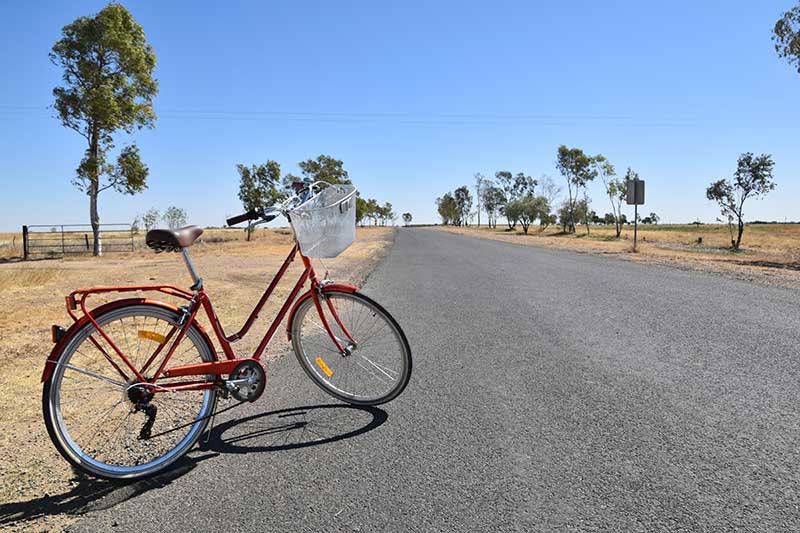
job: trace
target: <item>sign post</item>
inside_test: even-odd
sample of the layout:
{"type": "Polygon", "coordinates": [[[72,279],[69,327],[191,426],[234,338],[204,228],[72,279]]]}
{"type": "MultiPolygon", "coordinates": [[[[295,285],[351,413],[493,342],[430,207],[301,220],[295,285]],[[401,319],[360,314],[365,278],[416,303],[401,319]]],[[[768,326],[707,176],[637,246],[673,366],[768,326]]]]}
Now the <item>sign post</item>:
{"type": "Polygon", "coordinates": [[[637,252],[638,226],[638,205],[643,205],[645,202],[645,182],[637,178],[627,182],[627,205],[635,205],[634,226],[634,238],[633,251],[637,252]]]}

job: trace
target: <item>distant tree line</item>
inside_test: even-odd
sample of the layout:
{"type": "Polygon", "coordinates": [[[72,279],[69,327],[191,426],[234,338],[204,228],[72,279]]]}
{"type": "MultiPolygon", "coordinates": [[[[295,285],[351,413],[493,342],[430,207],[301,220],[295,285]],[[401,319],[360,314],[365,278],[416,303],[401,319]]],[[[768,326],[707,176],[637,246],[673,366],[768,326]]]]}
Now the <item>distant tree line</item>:
{"type": "Polygon", "coordinates": [[[159,221],[164,221],[169,229],[177,229],[186,225],[187,221],[187,215],[184,209],[174,206],[169,206],[162,215],[157,208],[152,208],[142,214],[136,216],[132,223],[132,230],[137,233],[143,226],[145,230],[150,230],[158,227],[159,221]]]}
{"type": "MultiPolygon", "coordinates": [[[[553,208],[562,189],[547,175],[536,180],[522,172],[497,171],[492,181],[479,173],[474,175],[476,196],[475,202],[468,186],[464,185],[436,199],[437,210],[443,225],[468,226],[476,216],[479,224],[481,211],[485,212],[489,228],[496,228],[498,216],[505,218],[509,231],[514,230],[518,224],[526,235],[531,225],[538,221],[541,230],[558,223],[563,233],[575,233],[578,225],[584,225],[589,235],[592,225],[614,225],[615,237],[619,239],[624,225],[629,223],[627,215],[621,210],[627,195],[628,183],[639,179],[638,173],[629,166],[623,178],[618,178],[614,165],[602,154],[591,156],[579,148],[560,145],[557,151],[556,168],[565,180],[567,195],[553,213],[553,208]],[[587,191],[588,185],[599,177],[602,183],[612,211],[601,217],[594,211],[587,191]]],[[[728,224],[731,234],[731,248],[736,251],[740,248],[745,225],[744,206],[747,199],[763,197],[776,187],[773,177],[774,163],[770,154],[755,155],[747,151],[740,156],[732,179],[721,179],[709,184],[705,196],[719,205],[723,217],[720,221],[728,224]]],[[[660,218],[655,212],[636,221],[645,224],[659,224],[660,218]]]]}
{"type": "Polygon", "coordinates": [[[374,199],[364,199],[357,192],[356,201],[356,224],[363,226],[369,221],[375,226],[385,226],[387,222],[393,224],[397,217],[392,205],[390,202],[385,202],[382,206],[374,199]]]}
{"type": "MultiPolygon", "coordinates": [[[[245,211],[262,206],[276,205],[293,193],[292,184],[305,178],[314,181],[323,181],[333,184],[351,184],[348,171],[344,167],[343,161],[328,155],[323,154],[314,159],[308,159],[298,163],[302,177],[289,173],[281,176],[281,167],[277,161],[269,160],[263,164],[247,166],[240,164],[236,166],[240,179],[239,198],[245,211]]],[[[377,226],[393,225],[398,217],[390,201],[379,204],[377,200],[370,198],[365,200],[358,191],[356,198],[356,224],[363,226],[367,224],[377,226]]],[[[247,225],[247,240],[250,240],[253,226],[247,225]]]]}

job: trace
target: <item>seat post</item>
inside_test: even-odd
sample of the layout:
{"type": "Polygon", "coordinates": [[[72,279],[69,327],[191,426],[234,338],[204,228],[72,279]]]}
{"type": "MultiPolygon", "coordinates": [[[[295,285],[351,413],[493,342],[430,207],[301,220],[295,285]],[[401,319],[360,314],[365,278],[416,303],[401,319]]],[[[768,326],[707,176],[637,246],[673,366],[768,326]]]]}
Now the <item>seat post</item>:
{"type": "Polygon", "coordinates": [[[190,288],[194,291],[200,290],[203,285],[202,279],[196,271],[186,248],[180,248],[186,265],[189,271],[194,283],[190,288]]]}

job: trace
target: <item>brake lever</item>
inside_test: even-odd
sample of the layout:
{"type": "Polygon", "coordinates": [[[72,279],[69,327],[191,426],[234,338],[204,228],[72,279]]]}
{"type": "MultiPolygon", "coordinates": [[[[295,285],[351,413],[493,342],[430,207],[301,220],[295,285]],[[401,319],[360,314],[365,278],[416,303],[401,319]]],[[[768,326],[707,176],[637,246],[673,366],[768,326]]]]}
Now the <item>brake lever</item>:
{"type": "Polygon", "coordinates": [[[264,217],[260,220],[252,223],[251,226],[255,227],[256,226],[268,223],[277,218],[277,214],[275,215],[268,215],[264,217]]]}

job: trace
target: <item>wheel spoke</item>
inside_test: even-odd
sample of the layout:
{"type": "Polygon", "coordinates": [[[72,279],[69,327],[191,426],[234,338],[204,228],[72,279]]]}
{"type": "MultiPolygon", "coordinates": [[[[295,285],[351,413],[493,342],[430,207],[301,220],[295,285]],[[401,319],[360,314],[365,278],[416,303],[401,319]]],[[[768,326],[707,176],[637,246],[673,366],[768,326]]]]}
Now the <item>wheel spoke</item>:
{"type": "Polygon", "coordinates": [[[357,343],[350,355],[342,354],[335,350],[329,334],[321,323],[318,310],[309,301],[298,312],[292,326],[298,358],[318,384],[332,395],[356,403],[377,404],[395,396],[407,384],[410,359],[403,336],[385,312],[357,295],[337,293],[328,296],[330,304],[335,308],[342,325],[331,323],[336,339],[347,345],[341,337],[346,330],[357,343]]]}
{"type": "MultiPolygon", "coordinates": [[[[104,366],[111,370],[102,349],[90,343],[93,327],[78,331],[59,358],[51,383],[46,412],[53,412],[47,418],[55,425],[54,440],[59,447],[68,449],[77,466],[91,474],[113,478],[142,476],[159,470],[184,453],[193,445],[207,423],[215,403],[213,390],[148,393],[138,383],[104,375],[104,366]],[[150,425],[148,438],[140,439],[140,433],[150,425]]],[[[98,323],[114,341],[124,347],[133,364],[138,366],[155,353],[147,336],[139,336],[138,329],[161,334],[177,326],[177,313],[147,305],[133,305],[111,311],[97,318],[98,323]]],[[[213,361],[214,354],[193,325],[184,337],[175,359],[186,364],[213,361]]]]}

